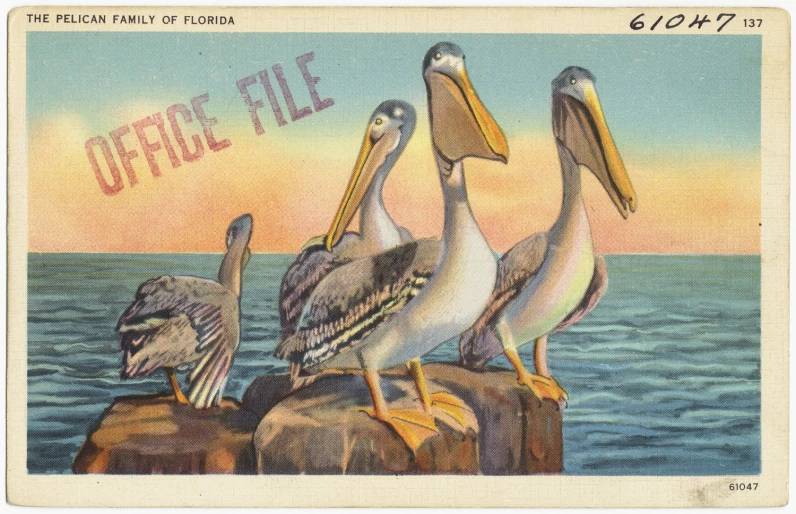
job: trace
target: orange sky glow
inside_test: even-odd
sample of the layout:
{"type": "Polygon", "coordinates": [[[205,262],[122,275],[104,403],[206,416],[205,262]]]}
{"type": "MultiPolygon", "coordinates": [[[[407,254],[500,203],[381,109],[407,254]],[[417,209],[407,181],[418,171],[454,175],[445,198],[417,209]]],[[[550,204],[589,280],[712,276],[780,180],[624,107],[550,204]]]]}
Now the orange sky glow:
{"type": "MultiPolygon", "coordinates": [[[[164,150],[155,153],[163,175],[154,179],[141,152],[132,162],[140,182],[112,196],[106,196],[98,185],[84,149],[85,140],[95,135],[86,130],[77,116],[62,115],[30,127],[28,159],[29,193],[29,250],[36,252],[219,252],[224,250],[224,237],[229,221],[246,211],[254,216],[253,252],[295,253],[309,237],[325,233],[345,188],[361,142],[361,133],[290,139],[288,143],[254,137],[250,127],[224,127],[223,134],[233,145],[216,153],[208,152],[199,160],[173,169],[164,150]]],[[[691,149],[653,156],[645,152],[643,142],[616,141],[639,198],[637,213],[623,220],[594,176],[584,171],[584,195],[597,250],[602,253],[672,253],[757,254],[760,250],[760,168],[758,155],[726,155],[691,149]]],[[[470,159],[464,162],[470,200],[475,215],[493,249],[502,253],[530,234],[548,229],[558,214],[561,196],[560,168],[551,135],[541,133],[509,137],[510,152],[509,165],[470,159]]],[[[442,197],[430,149],[428,130],[422,122],[385,186],[385,202],[394,219],[418,237],[439,235],[442,227],[442,197]]]]}

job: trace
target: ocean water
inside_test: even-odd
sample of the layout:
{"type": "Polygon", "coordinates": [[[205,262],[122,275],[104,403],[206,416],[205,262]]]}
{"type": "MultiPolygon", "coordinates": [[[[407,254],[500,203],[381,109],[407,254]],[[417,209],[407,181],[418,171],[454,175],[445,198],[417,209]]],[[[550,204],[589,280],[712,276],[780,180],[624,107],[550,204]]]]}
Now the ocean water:
{"type": "MultiPolygon", "coordinates": [[[[564,475],[744,475],[760,473],[760,260],[758,256],[632,256],[608,256],[609,289],[597,308],[577,325],[550,338],[548,353],[551,371],[571,397],[564,415],[564,475]]],[[[164,374],[121,382],[118,373],[120,359],[114,326],[142,281],[165,273],[215,277],[220,255],[29,254],[28,345],[28,471],[32,474],[69,474],[71,462],[89,428],[116,396],[167,390],[164,374]]],[[[240,398],[250,382],[259,375],[286,372],[286,363],[270,356],[279,334],[277,299],[280,280],[293,255],[254,254],[244,274],[242,340],[225,394],[240,398]]],[[[456,361],[456,343],[452,340],[426,356],[426,360],[456,361]]],[[[527,364],[532,366],[532,346],[520,350],[527,364]]],[[[494,363],[508,368],[508,363],[501,357],[494,363]]]]}

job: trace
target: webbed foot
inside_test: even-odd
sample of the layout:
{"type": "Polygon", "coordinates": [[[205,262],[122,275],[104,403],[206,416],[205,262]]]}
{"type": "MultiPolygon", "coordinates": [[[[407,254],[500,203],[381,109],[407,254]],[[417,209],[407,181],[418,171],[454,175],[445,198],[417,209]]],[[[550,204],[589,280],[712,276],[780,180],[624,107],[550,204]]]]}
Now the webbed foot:
{"type": "Polygon", "coordinates": [[[433,416],[417,410],[409,409],[397,409],[388,411],[384,414],[378,413],[375,409],[367,408],[360,408],[359,410],[366,413],[371,417],[379,420],[390,426],[401,438],[414,454],[421,445],[428,439],[437,434],[438,430],[433,416]]]}
{"type": "Polygon", "coordinates": [[[431,406],[447,414],[457,421],[463,427],[468,427],[468,423],[465,411],[472,413],[472,410],[459,398],[449,393],[442,392],[430,393],[431,406]]]}
{"type": "Polygon", "coordinates": [[[547,377],[526,373],[518,376],[518,382],[527,386],[532,391],[535,396],[541,400],[550,399],[566,407],[568,396],[566,392],[552,377],[547,377]]]}

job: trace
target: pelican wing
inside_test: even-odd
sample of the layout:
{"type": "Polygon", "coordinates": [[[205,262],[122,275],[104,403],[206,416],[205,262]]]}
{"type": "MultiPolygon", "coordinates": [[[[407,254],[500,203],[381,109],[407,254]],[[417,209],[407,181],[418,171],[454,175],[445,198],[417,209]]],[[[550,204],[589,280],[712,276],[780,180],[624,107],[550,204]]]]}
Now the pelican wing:
{"type": "MultiPolygon", "coordinates": [[[[486,310],[473,326],[460,336],[460,360],[463,366],[472,369],[481,369],[490,360],[498,355],[504,350],[494,330],[495,324],[511,301],[517,296],[536,274],[541,266],[547,246],[546,234],[538,234],[519,243],[502,257],[498,264],[498,281],[494,292],[486,310]]],[[[603,257],[595,254],[595,266],[592,279],[581,302],[551,333],[560,332],[580,321],[597,305],[607,289],[608,278],[607,266],[603,257]]]]}
{"type": "Polygon", "coordinates": [[[201,355],[195,351],[198,335],[185,314],[161,318],[157,316],[147,319],[144,323],[150,325],[150,329],[138,327],[132,328],[123,327],[119,334],[120,347],[122,351],[122,364],[120,374],[121,378],[129,378],[149,375],[162,367],[177,367],[197,359],[201,355]]]}
{"type": "Polygon", "coordinates": [[[435,239],[423,239],[405,243],[383,253],[358,259],[333,271],[317,286],[303,312],[296,332],[281,340],[273,353],[278,357],[299,363],[304,367],[310,367],[353,347],[366,338],[375,328],[389,319],[415,297],[435,271],[442,244],[435,239]]]}
{"type": "Polygon", "coordinates": [[[188,396],[194,407],[203,408],[217,404],[237,347],[240,333],[238,300],[234,294],[216,282],[200,278],[164,276],[147,281],[139,287],[134,301],[122,315],[117,326],[123,358],[122,376],[129,377],[150,373],[164,366],[175,367],[184,364],[195,363],[189,378],[191,384],[188,396]]]}
{"type": "Polygon", "coordinates": [[[346,262],[336,258],[334,254],[328,251],[321,245],[316,245],[305,249],[300,253],[288,269],[283,278],[280,289],[279,304],[280,321],[282,330],[282,339],[295,332],[301,312],[316,286],[335,268],[346,262]]]}
{"type": "Polygon", "coordinates": [[[518,296],[539,270],[544,260],[548,245],[547,233],[538,233],[518,243],[499,259],[496,285],[485,310],[473,326],[460,336],[459,347],[461,365],[471,369],[480,369],[490,360],[502,352],[503,347],[494,331],[494,326],[510,302],[518,296]]]}
{"type": "Polygon", "coordinates": [[[607,266],[604,258],[599,255],[594,255],[595,266],[593,276],[583,299],[576,309],[571,312],[553,331],[552,333],[560,332],[577,323],[593,310],[604,294],[607,288],[608,282],[607,266]]]}

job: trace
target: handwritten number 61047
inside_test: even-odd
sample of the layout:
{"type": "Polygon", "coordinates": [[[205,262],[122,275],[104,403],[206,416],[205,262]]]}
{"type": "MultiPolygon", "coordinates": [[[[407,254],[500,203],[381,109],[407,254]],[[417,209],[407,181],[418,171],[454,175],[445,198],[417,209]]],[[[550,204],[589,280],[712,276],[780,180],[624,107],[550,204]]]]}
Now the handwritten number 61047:
{"type": "MultiPolygon", "coordinates": [[[[684,26],[690,29],[701,30],[704,28],[710,28],[713,22],[717,28],[716,32],[721,32],[723,28],[737,16],[732,13],[720,13],[715,19],[711,19],[708,15],[695,15],[692,21],[684,26]]],[[[647,29],[651,31],[660,30],[670,30],[682,26],[686,21],[686,15],[682,14],[677,14],[664,21],[664,16],[657,17],[647,29]]],[[[642,13],[634,17],[630,22],[630,28],[635,31],[643,30],[647,25],[644,19],[646,13],[642,13]]],[[[748,19],[744,21],[746,27],[759,27],[763,20],[748,19]]]]}

